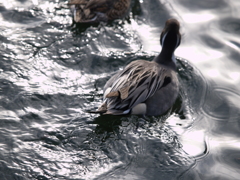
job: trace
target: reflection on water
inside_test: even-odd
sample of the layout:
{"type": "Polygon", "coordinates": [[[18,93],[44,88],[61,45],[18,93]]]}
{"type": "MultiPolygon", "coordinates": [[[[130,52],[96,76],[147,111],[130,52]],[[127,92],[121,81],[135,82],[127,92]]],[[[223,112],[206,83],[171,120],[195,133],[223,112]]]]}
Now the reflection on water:
{"type": "Polygon", "coordinates": [[[0,2],[0,106],[0,170],[2,179],[160,179],[239,179],[239,147],[240,124],[239,119],[239,89],[240,77],[239,70],[240,26],[238,17],[240,2],[232,0],[227,2],[223,0],[202,1],[184,0],[180,1],[168,0],[133,1],[131,13],[127,19],[93,25],[73,25],[70,12],[67,5],[67,1],[59,0],[44,1],[32,0],[12,0],[0,2]],[[181,86],[179,97],[171,110],[162,116],[145,118],[136,116],[103,116],[85,113],[86,109],[97,107],[102,102],[102,89],[107,80],[117,71],[132,61],[138,59],[151,60],[160,51],[159,36],[165,22],[168,17],[176,17],[181,23],[183,36],[182,45],[176,50],[177,60],[178,73],[181,86]]]}

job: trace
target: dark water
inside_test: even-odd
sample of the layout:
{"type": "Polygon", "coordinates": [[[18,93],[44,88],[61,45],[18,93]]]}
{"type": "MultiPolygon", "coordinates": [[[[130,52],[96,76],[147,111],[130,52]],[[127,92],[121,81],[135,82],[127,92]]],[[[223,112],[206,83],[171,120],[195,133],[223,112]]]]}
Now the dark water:
{"type": "Polygon", "coordinates": [[[204,180],[208,179],[229,180],[240,179],[240,122],[240,96],[239,92],[240,76],[240,58],[239,54],[240,44],[240,2],[235,0],[204,0],[200,1],[188,0],[170,1],[152,0],[142,0],[134,3],[130,17],[123,21],[119,20],[109,24],[103,24],[86,27],[72,27],[71,14],[64,0],[45,0],[11,0],[9,1],[0,1],[0,138],[0,175],[2,180],[49,179],[137,179],[174,179],[204,180]],[[133,60],[140,59],[150,60],[160,51],[159,36],[165,21],[170,17],[176,17],[182,23],[183,44],[176,50],[179,78],[181,85],[181,91],[178,99],[171,110],[162,116],[158,117],[150,117],[146,120],[136,116],[102,116],[85,113],[86,109],[97,107],[102,101],[102,89],[106,81],[117,71],[133,60]]]}

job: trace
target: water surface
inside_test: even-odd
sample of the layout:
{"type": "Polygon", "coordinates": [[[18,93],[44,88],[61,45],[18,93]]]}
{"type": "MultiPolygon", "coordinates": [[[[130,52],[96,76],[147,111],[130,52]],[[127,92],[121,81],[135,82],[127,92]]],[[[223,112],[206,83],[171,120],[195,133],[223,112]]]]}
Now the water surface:
{"type": "Polygon", "coordinates": [[[184,0],[179,1],[171,0],[148,0],[134,1],[130,15],[126,19],[92,26],[73,26],[70,12],[67,6],[67,2],[62,0],[13,0],[9,1],[0,1],[0,122],[0,173],[2,179],[79,179],[194,179],[198,180],[213,179],[221,179],[228,180],[239,179],[240,155],[239,135],[240,99],[239,89],[240,77],[239,69],[240,27],[239,15],[240,2],[232,0],[227,1],[223,0],[202,1],[184,0]],[[162,116],[145,119],[137,116],[102,116],[85,113],[86,109],[97,107],[102,102],[102,89],[106,81],[117,71],[135,59],[152,60],[161,49],[159,42],[160,33],[166,20],[170,17],[176,17],[181,22],[182,44],[176,51],[179,80],[181,84],[181,90],[178,98],[172,109],[162,116]]]}

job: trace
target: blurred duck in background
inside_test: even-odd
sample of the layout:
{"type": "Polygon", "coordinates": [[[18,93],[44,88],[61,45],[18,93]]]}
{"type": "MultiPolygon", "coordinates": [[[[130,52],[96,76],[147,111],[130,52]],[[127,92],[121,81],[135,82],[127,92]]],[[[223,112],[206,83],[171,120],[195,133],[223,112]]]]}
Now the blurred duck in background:
{"type": "Polygon", "coordinates": [[[179,83],[176,71],[176,61],[174,54],[175,49],[180,45],[181,39],[179,22],[175,19],[170,19],[166,21],[165,26],[160,36],[160,44],[162,45],[162,49],[159,55],[155,57],[152,61],[138,60],[132,62],[123,69],[118,72],[108,80],[104,87],[103,104],[95,111],[89,111],[90,113],[94,113],[118,115],[130,114],[145,115],[151,115],[156,116],[164,113],[172,107],[178,95],[179,89],[179,83]]]}
{"type": "Polygon", "coordinates": [[[131,0],[69,0],[68,6],[69,5],[73,14],[73,21],[76,23],[95,23],[103,21],[109,21],[122,18],[126,16],[129,10],[131,2],[131,0]]]}

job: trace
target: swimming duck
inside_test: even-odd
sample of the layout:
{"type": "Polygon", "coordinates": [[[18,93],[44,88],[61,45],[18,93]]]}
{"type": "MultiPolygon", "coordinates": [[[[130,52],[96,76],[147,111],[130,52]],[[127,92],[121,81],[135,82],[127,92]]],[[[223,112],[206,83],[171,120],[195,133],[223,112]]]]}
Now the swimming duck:
{"type": "Polygon", "coordinates": [[[69,4],[71,9],[73,13],[73,20],[77,23],[93,23],[103,21],[110,21],[116,19],[123,18],[127,13],[131,3],[131,0],[69,0],[69,4]]]}
{"type": "Polygon", "coordinates": [[[131,114],[156,116],[164,113],[172,106],[178,96],[179,88],[179,83],[176,71],[176,60],[174,56],[174,51],[180,44],[181,40],[181,36],[179,32],[180,26],[179,22],[175,19],[168,19],[166,22],[160,37],[160,44],[162,45],[162,49],[159,55],[155,57],[152,61],[138,60],[132,62],[108,80],[104,87],[104,103],[94,113],[99,113],[117,115],[131,114]]]}

